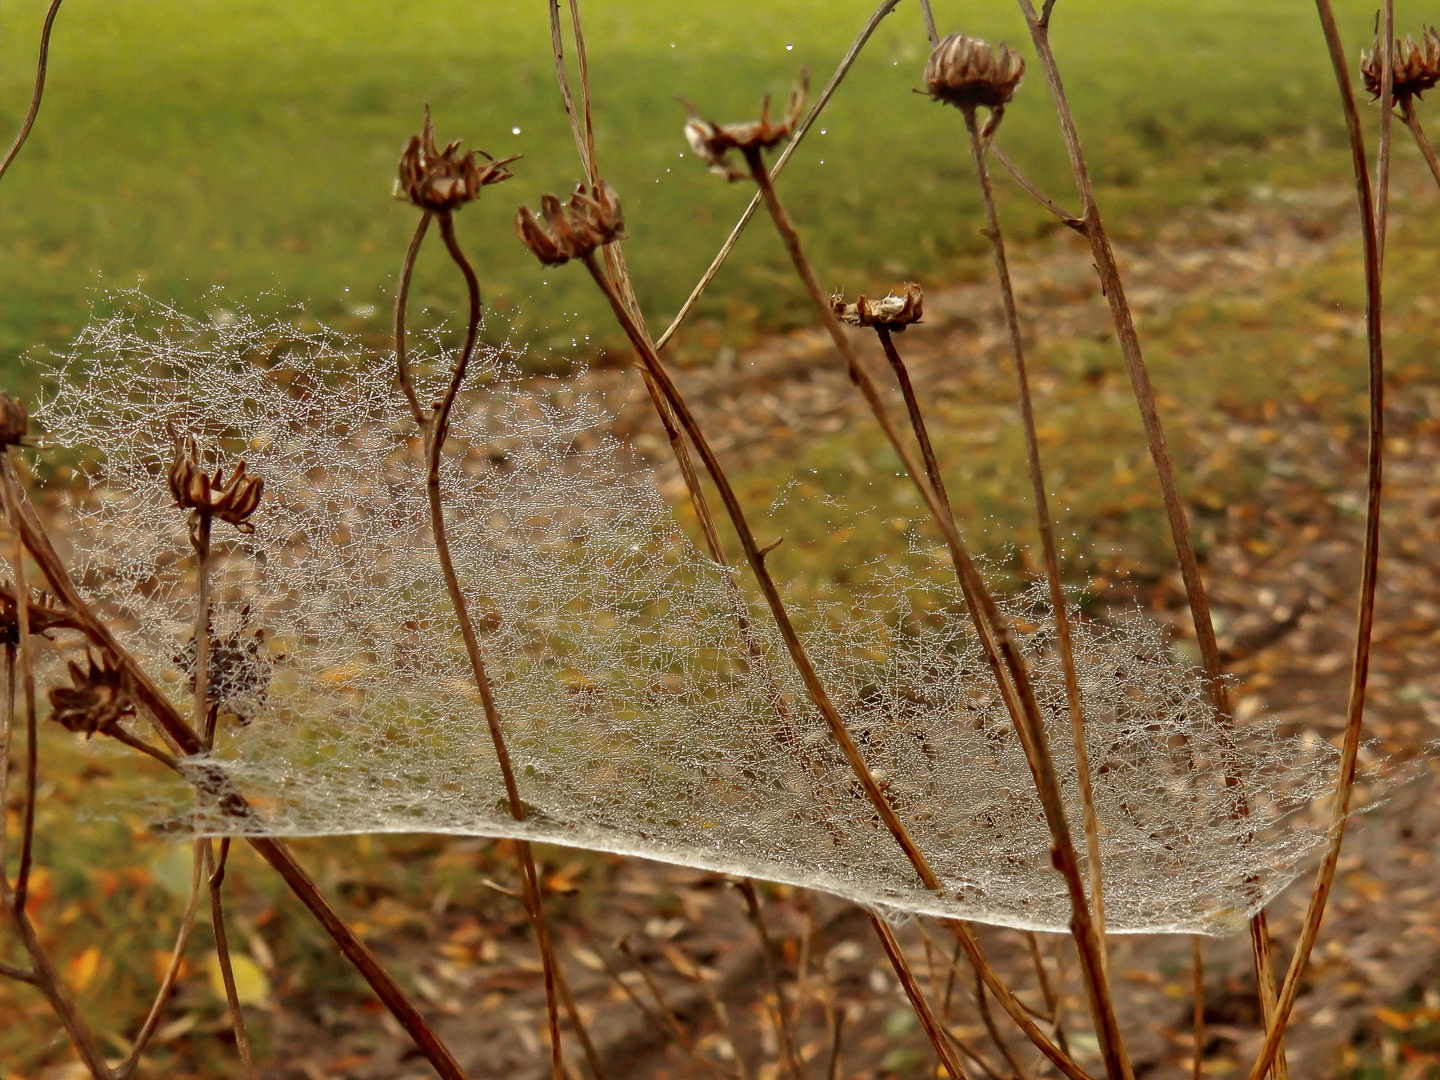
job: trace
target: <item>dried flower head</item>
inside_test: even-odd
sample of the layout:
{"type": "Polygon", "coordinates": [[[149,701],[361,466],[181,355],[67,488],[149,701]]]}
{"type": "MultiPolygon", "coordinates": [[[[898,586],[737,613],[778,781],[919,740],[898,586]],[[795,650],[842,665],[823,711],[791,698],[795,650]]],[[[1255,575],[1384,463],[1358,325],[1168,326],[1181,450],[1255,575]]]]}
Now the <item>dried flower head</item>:
{"type": "Polygon", "coordinates": [[[497,161],[483,151],[459,152],[461,140],[453,141],[442,150],[437,150],[434,128],[427,104],[421,134],[411,136],[400,158],[396,186],[397,197],[406,199],[422,209],[433,212],[448,212],[476,199],[483,187],[510,179],[513,175],[504,167],[518,158],[519,154],[497,161]],[[478,162],[480,157],[485,158],[485,165],[478,162]]]}
{"type": "Polygon", "coordinates": [[[884,327],[896,332],[902,331],[908,326],[921,321],[923,314],[923,291],[917,283],[907,283],[899,296],[893,293],[872,301],[861,295],[854,304],[847,304],[840,293],[831,297],[831,305],[837,317],[847,324],[864,327],[884,327]]]}
{"type": "MultiPolygon", "coordinates": [[[[1421,42],[1417,43],[1412,35],[1407,35],[1403,44],[1396,40],[1392,56],[1394,97],[1397,102],[1422,97],[1423,93],[1440,83],[1440,34],[1433,26],[1422,32],[1421,42]]],[[[1382,59],[1378,39],[1370,51],[1361,53],[1360,68],[1365,89],[1372,95],[1372,100],[1378,100],[1382,93],[1382,59]]]]}
{"type": "MultiPolygon", "coordinates": [[[[48,632],[59,627],[73,626],[73,622],[67,613],[56,607],[52,596],[47,592],[31,589],[28,609],[29,629],[32,634],[48,636],[48,632]]],[[[19,645],[19,626],[14,581],[0,581],[0,645],[19,645]]]]}
{"type": "Polygon", "coordinates": [[[52,707],[52,718],[68,731],[85,733],[88,738],[97,732],[108,733],[124,718],[134,713],[135,708],[123,670],[105,657],[98,663],[92,654],[87,654],[88,671],[72,660],[68,665],[72,685],[51,690],[49,695],[52,707]]]}
{"type": "Polygon", "coordinates": [[[212,477],[203,471],[194,438],[187,437],[178,443],[168,478],[169,487],[177,506],[229,523],[245,534],[254,531],[249,519],[259,504],[263,488],[263,478],[248,474],[246,463],[240,460],[227,482],[223,469],[218,469],[212,477]]]}
{"type": "Polygon", "coordinates": [[[982,40],[957,33],[944,38],[932,51],[925,70],[926,89],[933,99],[965,108],[981,106],[995,109],[1008,104],[1023,79],[1026,64],[1020,54],[1003,43],[996,49],[982,40]]]}
{"type": "MultiPolygon", "coordinates": [[[[232,714],[243,724],[248,724],[265,709],[275,662],[265,648],[264,628],[247,632],[251,609],[248,605],[241,610],[239,626],[226,634],[216,635],[211,621],[208,653],[207,690],[211,702],[219,711],[232,714]]],[[[172,659],[189,677],[189,690],[195,691],[196,646],[193,636],[172,659]]]]}
{"type": "Polygon", "coordinates": [[[577,186],[568,203],[563,204],[553,195],[542,195],[541,212],[546,224],[541,224],[528,207],[522,206],[516,211],[515,224],[518,237],[541,262],[547,265],[562,264],[573,258],[585,258],[604,245],[623,238],[624,223],[618,197],[610,185],[602,180],[599,185],[588,189],[582,184],[577,186]]]}
{"type": "Polygon", "coordinates": [[[750,174],[729,164],[727,157],[730,151],[739,150],[743,152],[770,149],[789,138],[800,118],[808,90],[809,69],[802,69],[797,84],[792,90],[783,120],[777,123],[770,120],[771,97],[767,94],[763,100],[759,120],[722,125],[716,124],[699,116],[693,105],[681,98],[689,113],[684,130],[687,141],[695,153],[706,161],[711,171],[732,181],[745,178],[750,174]]]}
{"type": "Polygon", "coordinates": [[[7,393],[0,391],[0,449],[21,445],[28,431],[28,414],[21,402],[7,393]]]}

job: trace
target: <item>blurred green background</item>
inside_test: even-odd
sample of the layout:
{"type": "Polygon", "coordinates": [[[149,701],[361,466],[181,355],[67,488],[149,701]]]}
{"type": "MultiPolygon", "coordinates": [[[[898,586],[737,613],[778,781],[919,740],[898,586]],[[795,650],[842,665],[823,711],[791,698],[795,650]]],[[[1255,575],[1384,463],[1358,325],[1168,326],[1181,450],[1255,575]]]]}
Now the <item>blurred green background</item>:
{"type": "MultiPolygon", "coordinates": [[[[395,158],[429,101],[442,139],[460,137],[497,155],[523,153],[515,178],[460,214],[459,233],[479,262],[488,299],[511,317],[536,366],[561,369],[619,342],[583,273],[572,266],[543,271],[512,236],[514,207],[573,185],[579,171],[555,84],[544,4],[295,0],[67,2],[57,21],[47,97],[34,136],[0,187],[0,386],[28,386],[17,358],[66,340],[106,289],[134,286],[183,306],[199,305],[212,285],[251,308],[303,304],[316,319],[383,335],[393,282],[416,212],[390,199],[395,158]]],[[[1234,202],[1255,186],[1343,181],[1348,170],[1336,97],[1312,5],[1296,0],[1064,0],[1053,33],[1112,228],[1141,234],[1179,206],[1234,202]]],[[[638,293],[657,332],[677,309],[751,194],[712,176],[684,151],[679,93],[721,122],[753,116],[763,92],[784,93],[803,63],[821,86],[870,11],[869,0],[692,5],[630,0],[585,7],[601,165],[623,199],[638,293]]],[[[907,0],[885,21],[781,183],[825,283],[872,291],[908,276],[933,285],[981,273],[978,209],[957,114],[917,94],[927,50],[918,5],[907,0]]],[[[703,363],[718,347],[811,318],[768,228],[749,234],[677,344],[681,360],[703,363]]],[[[1073,187],[1038,69],[1008,113],[1001,144],[1062,201],[1073,187]]],[[[0,45],[0,127],[8,140],[27,104],[42,2],[7,3],[0,45]]],[[[1014,3],[940,3],[938,24],[1031,48],[1014,3]]],[[[417,306],[448,312],[461,294],[436,245],[417,276],[417,306]]],[[[1040,211],[1013,196],[1005,200],[1012,242],[1056,228],[1040,211]]],[[[1349,41],[1364,41],[1370,6],[1342,2],[1349,41]]]]}

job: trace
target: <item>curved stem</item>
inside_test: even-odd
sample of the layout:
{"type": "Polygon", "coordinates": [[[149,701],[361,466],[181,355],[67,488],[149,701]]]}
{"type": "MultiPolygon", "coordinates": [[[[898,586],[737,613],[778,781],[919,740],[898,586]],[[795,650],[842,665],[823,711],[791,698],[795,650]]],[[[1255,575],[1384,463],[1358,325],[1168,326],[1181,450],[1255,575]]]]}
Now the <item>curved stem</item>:
{"type": "Polygon", "coordinates": [[[1083,812],[1092,912],[1102,963],[1108,963],[1105,942],[1105,915],[1098,819],[1096,815],[1085,734],[1085,726],[1068,615],[1040,453],[1019,320],[998,211],[986,161],[986,144],[990,137],[981,135],[974,106],[962,110],[987,218],[987,233],[991,244],[1012,356],[1015,366],[1030,478],[1063,674],[1083,812]]]}
{"type": "Polygon", "coordinates": [[[220,853],[217,861],[209,839],[201,841],[211,903],[211,915],[217,956],[238,1051],[247,1080],[258,1080],[235,979],[223,914],[221,895],[230,843],[230,837],[221,839],[220,853]]]}
{"type": "Polygon", "coordinates": [[[423,212],[407,249],[396,293],[395,312],[395,354],[398,380],[417,426],[423,432],[426,425],[426,416],[415,391],[407,359],[405,321],[409,290],[418,253],[425,238],[432,216],[429,210],[423,212]]]}
{"type": "Polygon", "coordinates": [[[20,130],[4,158],[0,160],[0,178],[4,175],[23,147],[32,129],[40,108],[46,81],[50,40],[54,25],[62,0],[52,0],[47,12],[41,32],[36,74],[30,105],[20,130]]]}
{"type": "Polygon", "coordinates": [[[1315,0],[1338,85],[1347,126],[1362,227],[1365,261],[1369,391],[1369,427],[1367,457],[1367,507],[1361,581],[1357,602],[1357,623],[1340,768],[1330,825],[1331,840],[1322,859],[1301,931],[1277,1001],[1276,1020],[1249,1075],[1249,1080],[1261,1080],[1270,1067],[1299,992],[1333,885],[1352,798],[1367,686],[1378,569],[1384,442],[1384,379],[1380,243],[1361,126],[1344,49],[1329,0],[1315,0]]]}
{"type": "Polygon", "coordinates": [[[1413,97],[1407,96],[1400,103],[1401,115],[1431,171],[1436,183],[1440,187],[1440,160],[1429,143],[1414,107],[1413,97]]]}

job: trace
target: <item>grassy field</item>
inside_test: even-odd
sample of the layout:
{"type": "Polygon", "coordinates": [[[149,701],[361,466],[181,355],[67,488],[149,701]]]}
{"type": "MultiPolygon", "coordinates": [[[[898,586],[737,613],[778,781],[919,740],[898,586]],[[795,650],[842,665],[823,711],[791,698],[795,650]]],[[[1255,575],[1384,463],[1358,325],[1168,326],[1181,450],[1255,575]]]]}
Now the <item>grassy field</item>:
{"type": "MultiPolygon", "coordinates": [[[[563,367],[617,341],[579,270],[542,271],[511,235],[513,207],[573,184],[578,170],[555,86],[542,5],[249,0],[245,3],[71,0],[58,19],[45,108],[34,136],[0,190],[0,385],[25,386],[32,378],[16,359],[65,340],[107,288],[135,286],[187,305],[301,305],[321,320],[382,334],[394,275],[415,214],[389,198],[396,156],[429,101],[442,138],[459,136],[496,154],[524,153],[513,181],[461,215],[460,233],[478,260],[488,297],[513,320],[535,363],[563,367]]],[[[1055,37],[1110,218],[1121,233],[1144,234],[1178,206],[1231,203],[1260,183],[1293,187],[1347,171],[1332,81],[1310,5],[1276,0],[1067,0],[1056,16],[1055,37]]],[[[721,121],[753,115],[762,92],[783,93],[803,63],[823,82],[868,12],[870,0],[693,6],[635,1],[587,8],[601,165],[624,199],[639,295],[656,326],[673,314],[744,204],[749,190],[717,180],[682,153],[680,93],[721,121]]],[[[917,7],[907,2],[886,20],[782,185],[827,283],[872,290],[910,276],[932,284],[980,273],[977,209],[956,115],[915,94],[927,54],[917,7]]],[[[679,344],[683,359],[704,363],[720,345],[810,318],[767,230],[748,236],[679,344]]],[[[1042,81],[1033,77],[1009,112],[1001,142],[1061,199],[1072,189],[1042,81]]],[[[12,131],[25,106],[42,3],[8,4],[0,47],[0,130],[12,131]]],[[[1029,46],[1013,3],[937,7],[941,25],[1029,46]]],[[[418,274],[418,305],[447,311],[459,296],[449,267],[433,252],[418,274]]],[[[1006,210],[1016,239],[1053,228],[1041,212],[1011,196],[1006,210]]],[[[1344,2],[1350,41],[1361,42],[1370,6],[1344,2]]]]}

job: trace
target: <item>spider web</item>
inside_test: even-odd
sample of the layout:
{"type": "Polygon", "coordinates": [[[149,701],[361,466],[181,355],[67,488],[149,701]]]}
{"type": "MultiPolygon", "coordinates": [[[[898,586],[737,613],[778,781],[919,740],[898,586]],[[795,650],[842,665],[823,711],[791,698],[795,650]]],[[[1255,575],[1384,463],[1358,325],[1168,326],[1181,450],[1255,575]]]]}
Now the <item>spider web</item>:
{"type": "MultiPolygon", "coordinates": [[[[529,820],[514,822],[429,532],[419,440],[392,382],[392,361],[339,334],[227,313],[205,321],[131,294],[124,313],[92,321],[57,367],[58,390],[38,416],[53,441],[84,453],[89,491],[71,528],[76,577],[153,678],[188,709],[196,574],[184,524],[163,483],[177,434],[194,436],[213,467],[242,456],[266,484],[252,536],[216,526],[214,629],[222,660],[222,734],[213,756],[258,810],[247,820],[223,817],[178,788],[147,809],[180,830],[298,836],[415,831],[534,839],[822,889],[872,907],[1063,931],[1070,911],[1026,761],[954,588],[915,618],[911,595],[937,587],[898,559],[847,612],[796,611],[808,650],[868,763],[945,885],[939,894],[924,889],[836,749],[745,574],[719,567],[688,541],[646,472],[634,467],[593,401],[571,401],[558,380],[522,380],[506,348],[481,349],[458,407],[441,477],[455,563],[476,622],[529,820]]],[[[1079,622],[1075,640],[1111,930],[1230,932],[1292,879],[1324,834],[1301,814],[1327,788],[1336,753],[1320,739],[1285,738],[1263,715],[1235,730],[1218,722],[1195,671],[1178,660],[1162,632],[1138,617],[1111,626],[1079,622]]],[[[1010,598],[1077,838],[1081,814],[1064,687],[1043,595],[1010,598]]],[[[444,350],[431,341],[417,363],[433,378],[444,350]]]]}

